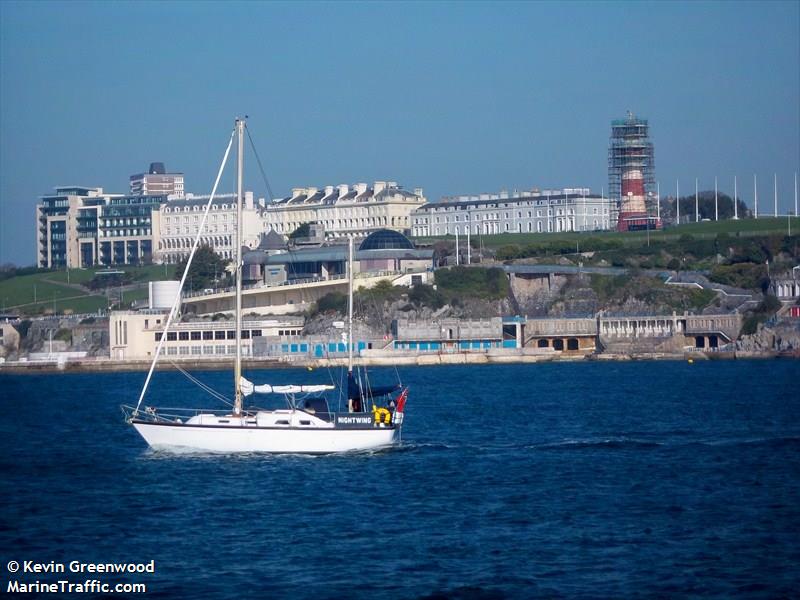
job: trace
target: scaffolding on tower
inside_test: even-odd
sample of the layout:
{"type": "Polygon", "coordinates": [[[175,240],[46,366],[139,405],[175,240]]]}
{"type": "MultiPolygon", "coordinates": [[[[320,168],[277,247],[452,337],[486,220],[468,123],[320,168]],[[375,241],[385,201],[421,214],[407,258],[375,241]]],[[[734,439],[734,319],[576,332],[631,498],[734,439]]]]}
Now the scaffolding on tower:
{"type": "Polygon", "coordinates": [[[622,231],[653,229],[662,229],[661,220],[652,214],[653,205],[657,200],[655,195],[654,154],[653,145],[649,138],[649,126],[647,120],[637,118],[629,111],[626,119],[613,120],[609,148],[609,194],[611,199],[616,200],[618,208],[617,230],[622,231]]]}

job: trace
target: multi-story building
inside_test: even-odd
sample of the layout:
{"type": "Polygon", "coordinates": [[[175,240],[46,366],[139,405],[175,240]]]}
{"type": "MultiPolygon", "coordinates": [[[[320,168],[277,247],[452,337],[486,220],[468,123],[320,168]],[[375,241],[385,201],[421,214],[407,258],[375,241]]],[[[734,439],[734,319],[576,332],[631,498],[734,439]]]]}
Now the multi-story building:
{"type": "Polygon", "coordinates": [[[587,188],[573,189],[533,191],[452,197],[428,204],[414,211],[411,216],[412,236],[433,236],[463,234],[485,234],[608,230],[616,225],[616,205],[612,200],[592,193],[587,188]]]}
{"type": "Polygon", "coordinates": [[[327,238],[335,238],[351,235],[364,237],[379,229],[390,229],[407,234],[411,228],[411,212],[427,203],[422,191],[419,187],[412,192],[405,190],[394,182],[376,181],[372,187],[365,183],[358,183],[351,187],[345,184],[335,186],[329,185],[322,189],[314,188],[293,188],[291,196],[270,202],[262,212],[264,230],[272,229],[287,236],[304,223],[317,223],[324,226],[327,238]]]}
{"type": "Polygon", "coordinates": [[[96,240],[96,216],[100,206],[104,205],[109,195],[103,195],[103,188],[75,186],[55,187],[55,194],[42,196],[36,207],[37,247],[37,266],[43,268],[80,267],[80,236],[89,234],[84,231],[92,225],[91,216],[95,216],[93,227],[93,236],[96,240]]]}
{"type": "MultiPolygon", "coordinates": [[[[152,223],[154,214],[157,214],[159,207],[167,203],[167,197],[163,195],[149,195],[147,196],[126,196],[110,197],[104,205],[98,207],[99,215],[97,222],[97,251],[91,256],[88,243],[81,240],[81,266],[86,267],[94,264],[111,265],[152,263],[154,240],[152,223]]],[[[87,216],[87,236],[91,228],[92,218],[87,216]]]]}
{"type": "Polygon", "coordinates": [[[130,176],[130,193],[133,196],[150,195],[166,195],[181,198],[184,196],[184,177],[183,173],[167,173],[164,164],[160,162],[154,162],[150,164],[149,172],[137,174],[130,176]]]}
{"type": "MultiPolygon", "coordinates": [[[[153,221],[155,260],[160,263],[176,263],[188,256],[197,235],[210,196],[187,194],[184,199],[170,201],[160,205],[158,211],[153,213],[153,221]]],[[[215,195],[200,242],[211,246],[218,255],[226,259],[234,258],[236,254],[237,199],[235,194],[215,195]]],[[[258,246],[263,228],[260,211],[263,206],[262,200],[256,205],[252,191],[248,191],[243,194],[242,216],[243,232],[243,245],[253,249],[258,246]]]]}
{"type": "Polygon", "coordinates": [[[42,268],[84,268],[96,265],[137,264],[151,262],[153,245],[152,224],[152,213],[168,200],[166,196],[124,196],[116,194],[104,194],[102,188],[73,187],[57,187],[54,195],[42,196],[36,208],[37,216],[37,240],[38,266],[42,268]]]}

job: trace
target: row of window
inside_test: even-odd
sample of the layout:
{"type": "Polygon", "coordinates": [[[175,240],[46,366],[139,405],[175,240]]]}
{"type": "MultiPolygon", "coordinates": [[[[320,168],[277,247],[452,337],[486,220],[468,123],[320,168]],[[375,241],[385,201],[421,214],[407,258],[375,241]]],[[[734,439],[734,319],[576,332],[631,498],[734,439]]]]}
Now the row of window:
{"type": "MultiPolygon", "coordinates": [[[[563,198],[554,199],[548,196],[542,199],[523,202],[505,203],[501,204],[497,203],[476,204],[466,203],[462,204],[432,205],[427,205],[419,210],[426,211],[439,212],[461,210],[479,210],[491,208],[510,208],[520,206],[540,206],[564,204],[567,201],[563,198]]],[[[570,195],[569,202],[574,203],[588,200],[584,197],[570,195]]],[[[588,201],[598,200],[595,198],[588,201]]]]}
{"type": "MultiPolygon", "coordinates": [[[[173,218],[169,217],[165,217],[165,223],[169,224],[173,222],[173,218]]],[[[180,223],[181,218],[176,216],[174,219],[174,223],[176,224],[180,223]]],[[[226,222],[228,218],[228,214],[223,214],[221,220],[226,222]]],[[[199,215],[194,215],[193,222],[198,223],[199,221],[199,215]]],[[[189,223],[189,217],[184,215],[183,219],[183,223],[189,223]]],[[[216,221],[218,215],[214,214],[215,215],[211,215],[211,220],[216,221]]],[[[232,221],[236,223],[236,214],[232,215],[232,221]]]]}
{"type": "MultiPolygon", "coordinates": [[[[167,341],[210,340],[236,340],[236,330],[215,330],[213,331],[171,331],[167,332],[167,341]]],[[[241,332],[241,339],[248,339],[262,336],[262,330],[258,329],[248,330],[244,328],[241,332]]],[[[163,335],[163,332],[155,332],[155,341],[159,341],[163,335]]]]}
{"type": "MultiPolygon", "coordinates": [[[[172,235],[189,234],[190,232],[190,227],[184,226],[181,232],[181,227],[165,227],[165,235],[172,235]]],[[[229,231],[234,231],[235,227],[224,224],[219,231],[227,233],[229,231]]],[[[206,228],[208,233],[217,233],[219,225],[211,225],[206,228]]],[[[196,234],[196,226],[191,232],[196,234]]]]}
{"type": "MultiPolygon", "coordinates": [[[[326,230],[347,229],[351,229],[382,226],[392,226],[396,227],[403,226],[408,224],[408,216],[393,216],[390,218],[378,216],[372,217],[350,219],[322,220],[317,219],[317,221],[324,225],[326,230]]],[[[304,223],[300,221],[283,223],[279,222],[271,224],[277,232],[291,232],[304,223]]]]}
{"type": "MultiPolygon", "coordinates": [[[[201,209],[201,205],[195,205],[191,206],[186,206],[181,209],[181,207],[173,207],[175,208],[166,207],[164,210],[165,213],[169,213],[173,211],[177,213],[181,212],[183,209],[183,212],[196,212],[201,209]]],[[[230,204],[232,205],[225,204],[219,205],[213,204],[210,210],[222,210],[235,209],[237,204],[230,204]]]]}
{"type": "MultiPolygon", "coordinates": [[[[500,220],[500,213],[491,213],[477,214],[473,217],[469,213],[464,215],[463,222],[475,221],[500,220]]],[[[573,216],[582,216],[589,213],[584,213],[571,208],[569,209],[557,209],[555,213],[556,216],[568,215],[573,216]]],[[[449,216],[442,217],[436,216],[433,222],[438,223],[444,222],[449,223],[451,221],[449,216]]],[[[417,217],[414,224],[428,224],[428,218],[426,217],[417,217]]],[[[542,210],[536,210],[536,218],[542,218],[544,215],[542,210]]],[[[459,222],[461,219],[459,215],[453,215],[452,222],[459,222]]],[[[517,211],[516,219],[523,219],[523,212],[517,211]]],[[[547,209],[547,216],[551,218],[554,214],[552,209],[547,209]]],[[[510,213],[506,212],[504,215],[505,219],[515,218],[510,213]]],[[[527,218],[533,218],[533,211],[527,211],[527,218]]],[[[594,207],[591,214],[598,215],[598,208],[594,207]]],[[[609,214],[608,206],[603,209],[603,214],[609,214]]]]}
{"type": "Polygon", "coordinates": [[[147,236],[151,235],[151,229],[141,229],[135,228],[137,229],[127,229],[105,230],[100,230],[99,237],[126,237],[147,236]]]}
{"type": "MultiPolygon", "coordinates": [[[[180,238],[176,239],[167,239],[159,242],[159,249],[190,249],[193,245],[195,239],[189,238],[180,238]]],[[[211,245],[219,255],[219,247],[232,245],[233,236],[227,236],[201,237],[201,243],[211,245]]]]}
{"type": "Polygon", "coordinates": [[[105,227],[130,226],[134,226],[142,224],[151,224],[151,218],[147,217],[139,218],[133,217],[135,218],[119,219],[105,219],[105,227]]]}
{"type": "MultiPolygon", "coordinates": [[[[173,346],[167,347],[166,352],[167,356],[174,356],[179,355],[184,356],[193,355],[191,356],[206,355],[232,355],[236,353],[236,345],[208,345],[198,346],[173,346]]],[[[250,347],[242,344],[242,354],[246,356],[250,354],[250,347]]]]}
{"type": "MultiPolygon", "coordinates": [[[[608,227],[607,221],[601,222],[596,219],[583,223],[579,217],[576,224],[572,218],[566,221],[561,217],[554,222],[549,220],[546,223],[546,232],[553,232],[587,230],[595,230],[608,227]]],[[[451,226],[436,227],[421,226],[413,228],[413,236],[429,236],[432,229],[434,235],[449,235],[451,231],[451,226]]],[[[475,225],[471,233],[478,234],[500,234],[500,226],[496,223],[484,223],[483,226],[475,225]]],[[[514,232],[522,233],[524,228],[527,232],[533,232],[533,223],[529,221],[523,228],[523,223],[518,222],[513,230],[511,223],[504,223],[504,232],[514,232]]],[[[544,233],[543,221],[536,221],[536,233],[544,233]]],[[[463,225],[463,235],[470,233],[470,225],[463,225]]],[[[462,227],[453,225],[453,234],[462,232],[462,227]]]]}

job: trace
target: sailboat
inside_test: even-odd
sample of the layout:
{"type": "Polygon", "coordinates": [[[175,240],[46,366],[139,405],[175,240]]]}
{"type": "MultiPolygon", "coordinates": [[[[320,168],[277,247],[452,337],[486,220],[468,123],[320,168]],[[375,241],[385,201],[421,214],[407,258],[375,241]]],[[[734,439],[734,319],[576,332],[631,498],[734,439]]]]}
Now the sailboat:
{"type": "Polygon", "coordinates": [[[242,193],[244,120],[237,119],[197,235],[151,366],[136,406],[122,406],[126,419],[151,447],[230,453],[251,452],[320,454],[378,449],[396,444],[400,438],[408,389],[400,386],[370,387],[357,378],[353,368],[353,239],[349,239],[348,344],[347,411],[333,411],[324,394],[334,389],[333,385],[313,385],[299,384],[285,385],[255,384],[242,376],[241,322],[242,262],[241,238],[242,226],[242,193]],[[172,409],[142,408],[142,404],[169,328],[180,306],[181,292],[235,136],[238,142],[236,296],[236,354],[234,366],[234,401],[230,410],[172,409]],[[286,407],[271,410],[244,406],[244,399],[254,394],[272,394],[283,398],[286,407]]]}

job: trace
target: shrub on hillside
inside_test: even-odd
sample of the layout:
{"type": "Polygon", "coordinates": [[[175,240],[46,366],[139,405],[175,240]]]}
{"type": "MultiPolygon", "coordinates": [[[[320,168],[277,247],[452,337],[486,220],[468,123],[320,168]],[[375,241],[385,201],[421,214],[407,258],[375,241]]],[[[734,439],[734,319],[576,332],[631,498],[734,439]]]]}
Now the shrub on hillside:
{"type": "Polygon", "coordinates": [[[323,314],[334,312],[333,313],[345,314],[347,311],[347,297],[345,294],[338,292],[331,292],[322,296],[317,302],[314,310],[312,310],[312,314],[320,313],[323,314]]]}
{"type": "Polygon", "coordinates": [[[382,304],[386,301],[392,302],[400,298],[404,292],[402,288],[393,286],[391,282],[387,280],[382,280],[370,289],[360,289],[355,293],[354,302],[372,304],[378,303],[382,304]]]}
{"type": "Polygon", "coordinates": [[[424,284],[418,284],[413,287],[409,293],[409,299],[414,305],[421,306],[425,306],[435,310],[440,308],[445,305],[445,300],[442,294],[432,286],[424,284]]]}
{"type": "Polygon", "coordinates": [[[766,289],[769,281],[767,277],[766,264],[755,264],[749,263],[738,263],[726,265],[717,265],[712,268],[709,278],[712,281],[736,287],[755,290],[760,289],[766,289]]]}
{"type": "Polygon", "coordinates": [[[501,261],[512,260],[518,258],[520,258],[524,256],[521,248],[517,245],[512,245],[501,246],[496,252],[496,256],[497,260],[501,261]]]}
{"type": "Polygon", "coordinates": [[[109,274],[105,275],[101,272],[95,276],[85,285],[92,290],[97,290],[118,287],[130,284],[133,278],[129,272],[109,274]]]}
{"type": "Polygon", "coordinates": [[[455,267],[448,269],[440,269],[435,272],[435,279],[438,289],[451,304],[453,299],[466,298],[475,298],[487,300],[499,300],[507,297],[509,289],[509,283],[504,271],[498,268],[455,267]]]}

